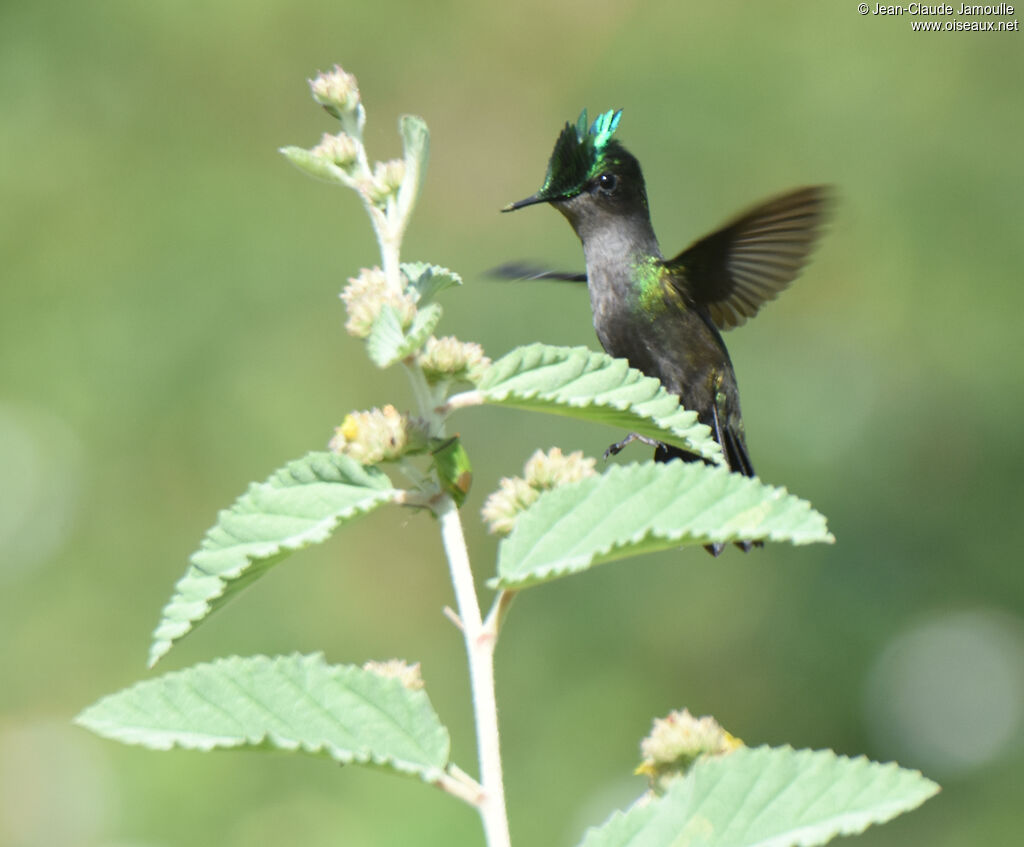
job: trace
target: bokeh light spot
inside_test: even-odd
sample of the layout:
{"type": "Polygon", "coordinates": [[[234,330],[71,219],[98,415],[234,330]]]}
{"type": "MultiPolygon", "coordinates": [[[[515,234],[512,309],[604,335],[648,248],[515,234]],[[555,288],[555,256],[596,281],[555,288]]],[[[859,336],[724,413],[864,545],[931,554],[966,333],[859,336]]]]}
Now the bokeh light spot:
{"type": "Polygon", "coordinates": [[[0,548],[5,551],[0,568],[0,581],[13,579],[50,560],[64,544],[72,527],[81,481],[81,450],[78,438],[62,420],[40,409],[0,405],[0,548]]]}
{"type": "Polygon", "coordinates": [[[885,647],[868,676],[865,692],[866,719],[876,747],[885,758],[896,757],[903,764],[919,767],[937,775],[963,773],[977,768],[997,758],[1019,738],[1024,712],[1024,626],[1018,618],[994,609],[951,613],[928,620],[897,636],[885,647]]]}

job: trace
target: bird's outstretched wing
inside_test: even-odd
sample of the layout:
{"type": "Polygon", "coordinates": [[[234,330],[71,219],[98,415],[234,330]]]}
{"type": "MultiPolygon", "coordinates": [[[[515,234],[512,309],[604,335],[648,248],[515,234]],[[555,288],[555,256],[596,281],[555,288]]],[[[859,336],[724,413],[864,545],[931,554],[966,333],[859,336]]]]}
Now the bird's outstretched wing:
{"type": "Polygon", "coordinates": [[[707,307],[714,324],[724,330],[738,326],[757,313],[762,304],[775,298],[798,274],[808,258],[826,217],[831,191],[822,185],[799,189],[772,199],[746,212],[719,230],[698,241],[665,264],[672,272],[673,283],[687,301],[707,307]]]}
{"type": "Polygon", "coordinates": [[[587,277],[586,273],[577,273],[546,270],[537,266],[519,262],[510,262],[489,270],[487,275],[504,279],[529,281],[550,279],[563,281],[580,282],[587,282],[587,277]]]}

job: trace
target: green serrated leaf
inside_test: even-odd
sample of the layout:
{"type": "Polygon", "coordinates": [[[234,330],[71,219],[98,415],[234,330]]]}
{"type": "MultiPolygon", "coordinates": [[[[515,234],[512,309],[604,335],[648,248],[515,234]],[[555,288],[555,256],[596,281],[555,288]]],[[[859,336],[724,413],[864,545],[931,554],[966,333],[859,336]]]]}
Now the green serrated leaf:
{"type": "Polygon", "coordinates": [[[411,355],[419,350],[433,333],[442,315],[443,311],[440,305],[436,303],[429,303],[419,308],[406,334],[404,343],[399,351],[396,361],[411,355]]]}
{"type": "Polygon", "coordinates": [[[450,287],[463,284],[461,276],[455,272],[447,268],[422,262],[401,263],[401,268],[408,281],[410,288],[414,291],[418,303],[423,305],[432,301],[438,293],[450,287]]]}
{"type": "Polygon", "coordinates": [[[285,466],[262,483],[255,483],[228,509],[220,512],[217,523],[208,531],[198,551],[191,556],[189,569],[177,584],[175,593],[163,610],[161,621],[155,630],[149,658],[151,667],[172,645],[243,588],[294,551],[327,539],[338,525],[393,499],[398,493],[382,470],[363,466],[347,457],[327,452],[315,452],[285,466]]]}
{"type": "Polygon", "coordinates": [[[419,309],[407,331],[403,331],[397,312],[388,304],[383,305],[367,339],[367,352],[372,361],[380,368],[386,368],[417,352],[424,344],[438,324],[442,315],[441,305],[435,303],[429,303],[419,309]]]}
{"type": "Polygon", "coordinates": [[[700,760],[660,798],[612,816],[603,826],[588,831],[580,847],[770,847],[814,847],[841,835],[854,834],[919,806],[940,788],[917,772],[903,769],[894,764],[876,764],[862,757],[852,759],[827,751],[795,751],[790,748],[742,749],[724,756],[700,760]]]}
{"type": "Polygon", "coordinates": [[[370,359],[380,368],[384,368],[400,360],[398,353],[403,347],[405,336],[399,317],[395,309],[389,304],[383,304],[374,322],[367,340],[367,353],[370,359]]]}
{"type": "Polygon", "coordinates": [[[222,659],[145,681],[105,698],[83,711],[75,721],[99,735],[126,743],[161,750],[177,747],[203,751],[239,747],[279,750],[325,756],[342,763],[371,764],[431,781],[437,778],[449,760],[449,737],[424,692],[405,689],[399,680],[351,666],[329,666],[321,654],[269,658],[264,656],[222,659]]]}
{"type": "Polygon", "coordinates": [[[494,362],[478,384],[477,391],[454,396],[449,401],[453,407],[482,402],[556,414],[603,423],[668,443],[718,463],[724,462],[720,447],[711,435],[710,428],[698,422],[696,413],[682,408],[677,397],[667,392],[658,380],[629,367],[626,361],[580,347],[571,348],[535,344],[516,349],[494,362]]]}
{"type": "Polygon", "coordinates": [[[498,588],[519,588],[578,572],[598,564],[642,553],[682,546],[745,540],[787,541],[796,544],[834,541],[821,514],[813,510],[809,504],[785,491],[719,467],[677,460],[672,462],[616,465],[601,474],[545,492],[518,517],[513,532],[499,544],[497,579],[490,584],[498,588]]]}

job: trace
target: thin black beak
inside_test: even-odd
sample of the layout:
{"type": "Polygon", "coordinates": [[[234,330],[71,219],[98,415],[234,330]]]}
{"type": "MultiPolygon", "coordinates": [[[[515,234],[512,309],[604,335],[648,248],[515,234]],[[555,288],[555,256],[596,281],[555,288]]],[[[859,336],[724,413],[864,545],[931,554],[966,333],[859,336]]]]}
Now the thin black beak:
{"type": "Polygon", "coordinates": [[[531,205],[548,202],[548,198],[540,196],[539,194],[534,194],[534,195],[508,205],[501,210],[503,212],[509,212],[531,205]]]}

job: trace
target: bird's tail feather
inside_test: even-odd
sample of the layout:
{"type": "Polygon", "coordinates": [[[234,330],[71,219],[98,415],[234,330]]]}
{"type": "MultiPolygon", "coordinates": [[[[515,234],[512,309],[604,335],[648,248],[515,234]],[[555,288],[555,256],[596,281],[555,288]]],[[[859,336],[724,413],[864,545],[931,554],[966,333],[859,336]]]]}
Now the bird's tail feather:
{"type": "MultiPolygon", "coordinates": [[[[749,477],[756,476],[743,439],[730,428],[726,427],[723,432],[723,447],[730,469],[749,477]]],[[[689,462],[703,460],[697,455],[669,445],[659,444],[655,451],[655,461],[666,462],[677,458],[689,462]]],[[[745,552],[749,552],[754,547],[763,547],[763,541],[739,541],[735,545],[745,552]]],[[[706,550],[712,555],[717,557],[725,547],[721,542],[705,545],[706,550]]]]}

